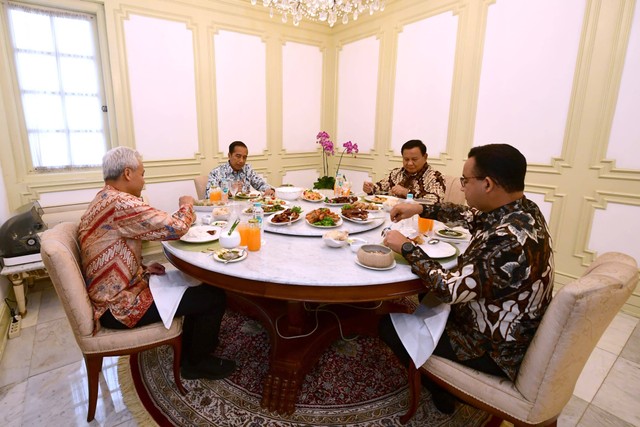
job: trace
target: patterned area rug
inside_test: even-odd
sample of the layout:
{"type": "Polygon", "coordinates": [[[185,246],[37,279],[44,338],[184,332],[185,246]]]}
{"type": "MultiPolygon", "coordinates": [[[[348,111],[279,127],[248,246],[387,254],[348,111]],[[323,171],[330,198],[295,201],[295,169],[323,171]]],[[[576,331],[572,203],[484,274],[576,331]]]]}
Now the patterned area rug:
{"type": "MultiPolygon", "coordinates": [[[[166,346],[141,353],[137,358],[121,358],[119,365],[119,377],[126,404],[140,425],[149,425],[154,422],[163,426],[191,426],[244,427],[271,426],[275,427],[322,426],[400,426],[399,417],[407,410],[407,371],[399,364],[390,350],[378,338],[358,337],[348,341],[339,340],[324,352],[316,366],[306,377],[300,393],[294,414],[285,417],[260,408],[262,384],[268,369],[269,342],[267,333],[259,323],[232,311],[227,311],[223,321],[221,336],[220,356],[236,359],[239,367],[231,377],[222,381],[182,380],[189,393],[181,397],[175,386],[172,373],[172,350],[166,346]]],[[[434,407],[427,390],[423,389],[419,410],[407,426],[437,426],[468,427],[481,426],[488,420],[488,414],[466,405],[458,404],[456,411],[452,416],[443,415],[434,407]]]]}

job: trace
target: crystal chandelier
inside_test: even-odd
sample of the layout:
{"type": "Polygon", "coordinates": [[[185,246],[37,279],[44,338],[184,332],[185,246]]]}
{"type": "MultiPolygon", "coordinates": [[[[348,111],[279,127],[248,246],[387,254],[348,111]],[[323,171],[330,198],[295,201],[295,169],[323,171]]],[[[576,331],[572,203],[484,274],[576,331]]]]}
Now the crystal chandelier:
{"type": "MultiPolygon", "coordinates": [[[[315,21],[327,22],[331,28],[340,18],[343,24],[349,23],[350,16],[355,21],[362,14],[368,11],[370,15],[377,11],[383,11],[385,7],[385,0],[262,0],[263,6],[270,8],[270,16],[273,17],[275,11],[281,14],[283,23],[287,23],[290,15],[295,26],[298,26],[303,17],[315,21]]],[[[256,5],[258,0],[251,0],[251,5],[256,5]]]]}

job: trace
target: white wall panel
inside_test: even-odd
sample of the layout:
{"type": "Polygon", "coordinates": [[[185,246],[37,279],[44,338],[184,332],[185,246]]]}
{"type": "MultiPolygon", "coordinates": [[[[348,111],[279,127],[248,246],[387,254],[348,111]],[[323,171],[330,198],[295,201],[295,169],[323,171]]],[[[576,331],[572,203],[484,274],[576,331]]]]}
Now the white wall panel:
{"type": "Polygon", "coordinates": [[[421,139],[427,146],[429,155],[436,157],[446,149],[454,63],[458,18],[450,13],[444,13],[405,26],[398,37],[398,44],[393,111],[391,144],[395,153],[400,154],[401,145],[412,139],[421,139]]]}
{"type": "Polygon", "coordinates": [[[635,206],[616,203],[608,203],[605,210],[595,208],[588,248],[595,251],[599,254],[610,251],[614,251],[626,253],[634,257],[640,264],[640,241],[638,238],[639,234],[637,228],[637,219],[640,215],[640,206],[635,206]]]}
{"type": "Polygon", "coordinates": [[[544,217],[548,226],[550,223],[551,215],[552,203],[544,200],[545,196],[544,194],[527,192],[525,194],[528,199],[536,203],[540,209],[540,210],[544,217]]]}
{"type": "Polygon", "coordinates": [[[194,153],[198,151],[198,140],[196,95],[194,67],[193,33],[182,23],[154,18],[132,15],[124,23],[124,27],[132,113],[136,149],[148,160],[152,160],[193,157],[194,153]]]}
{"type": "Polygon", "coordinates": [[[285,173],[282,179],[282,184],[293,184],[293,185],[305,188],[312,188],[314,183],[319,176],[317,170],[313,169],[307,170],[301,170],[289,171],[285,173]]]}
{"type": "Polygon", "coordinates": [[[495,142],[509,143],[518,147],[531,163],[549,164],[552,158],[561,155],[585,6],[585,0],[509,0],[489,5],[488,19],[484,49],[474,140],[475,146],[495,142]]]}
{"type": "Polygon", "coordinates": [[[266,46],[260,37],[228,31],[220,31],[214,38],[217,105],[219,151],[228,153],[228,145],[235,140],[241,140],[248,146],[250,155],[262,153],[266,148],[267,133],[266,116],[266,46]]]}
{"type": "Polygon", "coordinates": [[[316,150],[315,137],[321,129],[322,81],[323,60],[322,53],[318,47],[299,43],[287,42],[283,48],[283,148],[289,152],[307,152],[316,150]]]}
{"type": "Polygon", "coordinates": [[[636,154],[640,143],[640,33],[640,2],[636,2],[635,9],[620,87],[608,148],[607,157],[616,161],[616,167],[630,169],[640,169],[640,158],[636,155],[628,155],[632,153],[636,154]]]}
{"type": "Polygon", "coordinates": [[[187,195],[197,198],[195,187],[193,180],[185,180],[183,181],[178,181],[159,183],[147,183],[143,193],[150,205],[158,209],[171,213],[175,212],[179,207],[178,202],[180,196],[187,195]]]}
{"type": "Polygon", "coordinates": [[[358,144],[359,152],[368,152],[373,148],[376,124],[377,81],[378,77],[379,41],[374,37],[370,37],[346,44],[339,51],[338,78],[337,127],[337,137],[332,138],[336,146],[336,152],[341,151],[343,142],[351,141],[358,144]]]}

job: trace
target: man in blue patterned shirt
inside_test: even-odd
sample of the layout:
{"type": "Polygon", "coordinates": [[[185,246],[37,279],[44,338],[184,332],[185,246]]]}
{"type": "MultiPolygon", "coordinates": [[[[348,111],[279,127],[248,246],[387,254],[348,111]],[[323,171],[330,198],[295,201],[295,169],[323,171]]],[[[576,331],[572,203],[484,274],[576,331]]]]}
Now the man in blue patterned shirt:
{"type": "MultiPolygon", "coordinates": [[[[458,259],[455,268],[446,269],[398,231],[390,231],[385,238],[386,245],[403,256],[423,282],[425,291],[444,303],[452,305],[444,332],[433,353],[481,371],[515,380],[521,363],[552,297],[554,270],[551,240],[546,222],[538,206],[524,196],[524,179],[526,172],[526,159],[518,150],[508,144],[491,144],[472,148],[463,167],[463,175],[460,179],[468,206],[439,203],[424,206],[407,204],[396,205],[390,214],[393,222],[416,214],[443,222],[449,226],[463,226],[470,231],[472,238],[466,251],[458,259]]],[[[381,337],[407,366],[409,358],[388,316],[380,324],[381,337]]],[[[437,408],[450,414],[454,410],[455,399],[427,382],[437,408]]]]}
{"type": "Polygon", "coordinates": [[[240,192],[248,193],[252,187],[268,196],[274,195],[275,191],[259,174],[254,171],[250,165],[246,163],[248,155],[248,148],[242,141],[234,141],[229,145],[228,162],[215,168],[210,172],[205,194],[205,198],[209,198],[210,188],[220,187],[225,179],[233,194],[240,192]]]}

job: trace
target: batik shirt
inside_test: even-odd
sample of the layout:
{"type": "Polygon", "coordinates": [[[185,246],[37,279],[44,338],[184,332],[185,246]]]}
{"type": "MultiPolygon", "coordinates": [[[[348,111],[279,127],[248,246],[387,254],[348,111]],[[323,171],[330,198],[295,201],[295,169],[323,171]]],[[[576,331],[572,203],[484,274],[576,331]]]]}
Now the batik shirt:
{"type": "Polygon", "coordinates": [[[258,191],[263,192],[270,188],[270,185],[256,172],[252,168],[249,164],[245,164],[241,170],[236,172],[233,169],[228,162],[213,169],[210,173],[206,188],[205,197],[209,197],[210,188],[220,187],[223,180],[226,180],[229,184],[239,181],[243,182],[243,192],[248,193],[252,187],[258,191]]]}
{"type": "Polygon", "coordinates": [[[546,223],[537,205],[524,197],[486,214],[470,207],[447,203],[424,206],[422,216],[439,220],[451,226],[461,225],[469,229],[472,235],[468,249],[458,258],[456,268],[446,270],[436,261],[429,258],[419,246],[404,255],[410,263],[413,272],[421,278],[427,291],[432,292],[440,300],[451,305],[451,312],[446,325],[446,330],[459,361],[482,357],[486,352],[511,379],[515,380],[519,367],[552,296],[554,269],[550,237],[546,223]]]}
{"type": "Polygon", "coordinates": [[[393,187],[398,184],[409,190],[409,193],[413,194],[414,199],[423,199],[431,203],[436,203],[441,201],[444,197],[446,188],[446,184],[444,178],[440,172],[433,169],[426,163],[423,168],[414,174],[410,174],[403,168],[394,168],[387,177],[374,184],[373,194],[388,194],[393,187]]]}
{"type": "Polygon", "coordinates": [[[142,263],[142,242],[177,239],[188,231],[195,218],[192,204],[183,205],[172,215],[152,207],[139,198],[106,185],[96,196],[80,220],[79,237],[83,270],[88,293],[94,309],[94,320],[97,329],[99,318],[109,309],[115,318],[128,327],[134,327],[154,301],[148,283],[148,275],[142,263]]]}

